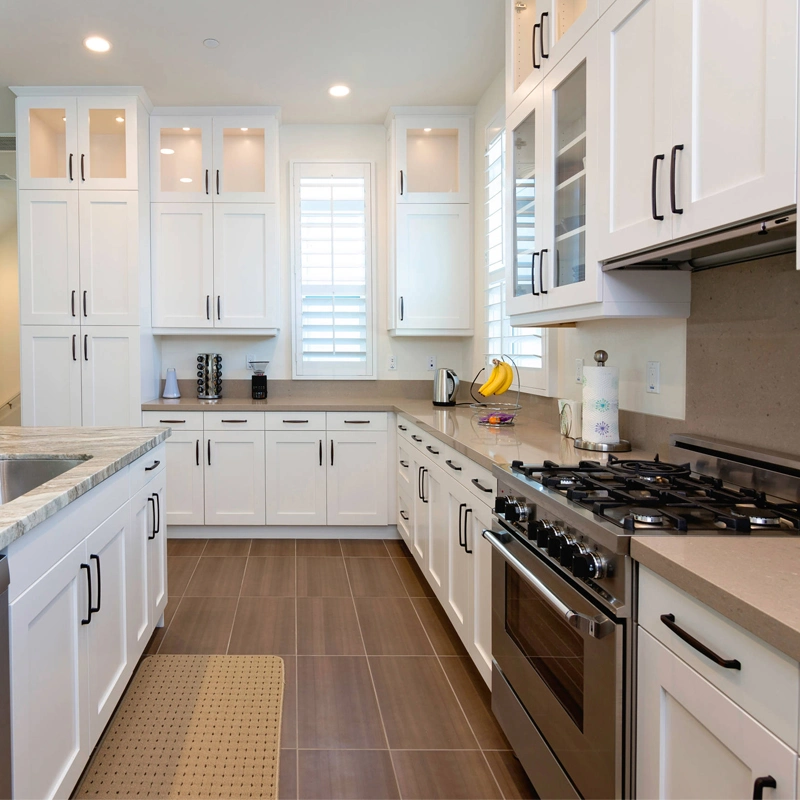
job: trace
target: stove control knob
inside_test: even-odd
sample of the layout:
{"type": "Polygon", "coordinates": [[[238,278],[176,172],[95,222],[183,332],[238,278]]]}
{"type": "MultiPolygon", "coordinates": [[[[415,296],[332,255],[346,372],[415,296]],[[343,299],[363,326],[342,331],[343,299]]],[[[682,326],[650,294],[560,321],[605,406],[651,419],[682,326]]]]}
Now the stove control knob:
{"type": "Polygon", "coordinates": [[[586,546],[572,537],[568,535],[565,542],[562,545],[559,557],[561,565],[571,570],[575,556],[588,552],[586,546]]]}
{"type": "Polygon", "coordinates": [[[561,551],[562,544],[565,543],[566,531],[557,521],[549,526],[549,537],[547,543],[547,550],[549,555],[554,558],[558,559],[561,551]]]}
{"type": "Polygon", "coordinates": [[[607,561],[595,551],[576,555],[573,559],[571,570],[574,576],[578,578],[592,578],[597,579],[605,577],[607,573],[607,561]]]}
{"type": "Polygon", "coordinates": [[[519,501],[511,498],[506,501],[505,515],[506,519],[511,522],[517,522],[520,518],[520,512],[519,501]]]}
{"type": "Polygon", "coordinates": [[[551,524],[548,520],[539,520],[535,523],[538,527],[536,529],[536,542],[537,546],[546,550],[549,540],[552,531],[551,524]]]}
{"type": "Polygon", "coordinates": [[[545,521],[536,519],[529,519],[527,527],[527,536],[529,540],[538,543],[538,539],[540,532],[544,530],[545,526],[545,521]]]}
{"type": "Polygon", "coordinates": [[[508,502],[508,497],[498,495],[495,499],[495,505],[494,510],[496,514],[505,514],[508,502]]]}

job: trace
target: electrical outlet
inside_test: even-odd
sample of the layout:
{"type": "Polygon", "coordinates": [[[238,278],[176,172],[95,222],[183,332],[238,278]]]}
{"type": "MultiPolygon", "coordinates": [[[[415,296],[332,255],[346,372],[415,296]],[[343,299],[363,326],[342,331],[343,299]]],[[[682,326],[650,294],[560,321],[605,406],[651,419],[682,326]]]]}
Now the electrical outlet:
{"type": "Polygon", "coordinates": [[[646,371],[646,380],[647,384],[646,389],[646,393],[660,393],[660,362],[656,361],[648,361],[646,371]]]}
{"type": "Polygon", "coordinates": [[[584,363],[583,359],[579,358],[575,360],[575,382],[578,384],[582,384],[583,380],[583,371],[584,363]]]}
{"type": "Polygon", "coordinates": [[[252,371],[255,367],[251,366],[251,362],[256,360],[257,356],[249,354],[247,355],[246,356],[246,361],[245,368],[252,371]]]}
{"type": "Polygon", "coordinates": [[[427,371],[435,371],[436,367],[436,357],[432,355],[427,357],[427,371]]]}
{"type": "Polygon", "coordinates": [[[396,356],[392,355],[389,358],[388,369],[391,371],[396,371],[397,369],[397,361],[396,356]]]}

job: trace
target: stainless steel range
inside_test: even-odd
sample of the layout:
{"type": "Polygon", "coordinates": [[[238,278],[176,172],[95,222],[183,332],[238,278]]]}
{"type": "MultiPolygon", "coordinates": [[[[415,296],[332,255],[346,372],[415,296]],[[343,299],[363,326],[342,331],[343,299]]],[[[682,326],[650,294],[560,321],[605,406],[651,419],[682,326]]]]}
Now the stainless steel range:
{"type": "Polygon", "coordinates": [[[675,463],[615,458],[563,466],[548,462],[537,466],[514,462],[508,469],[496,468],[498,490],[493,529],[482,534],[493,547],[492,582],[493,710],[540,796],[551,798],[630,798],[633,776],[635,657],[635,569],[629,555],[631,535],[799,535],[800,526],[800,463],[778,456],[686,436],[674,436],[670,456],[675,463]]]}

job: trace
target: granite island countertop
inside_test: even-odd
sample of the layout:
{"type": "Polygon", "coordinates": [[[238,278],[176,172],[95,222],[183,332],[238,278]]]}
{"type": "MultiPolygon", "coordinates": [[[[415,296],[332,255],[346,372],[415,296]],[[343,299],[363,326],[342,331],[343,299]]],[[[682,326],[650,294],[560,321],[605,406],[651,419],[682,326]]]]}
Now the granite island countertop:
{"type": "Polygon", "coordinates": [[[0,549],[4,549],[12,542],[165,440],[170,435],[167,428],[94,428],[0,427],[0,459],[21,459],[42,456],[85,459],[83,463],[63,473],[10,502],[0,505],[0,549]]]}
{"type": "Polygon", "coordinates": [[[778,538],[739,536],[663,536],[631,539],[631,554],[634,559],[793,659],[800,661],[800,538],[792,536],[778,538]]]}

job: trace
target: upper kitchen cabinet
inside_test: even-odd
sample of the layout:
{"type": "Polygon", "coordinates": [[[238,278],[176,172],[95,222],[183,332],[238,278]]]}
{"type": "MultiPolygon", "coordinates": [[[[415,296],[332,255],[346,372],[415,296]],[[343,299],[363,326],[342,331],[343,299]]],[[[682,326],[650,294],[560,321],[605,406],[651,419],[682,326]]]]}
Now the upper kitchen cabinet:
{"type": "Polygon", "coordinates": [[[599,15],[599,0],[506,0],[506,113],[510,115],[559,61],[587,32],[597,20],[599,15]]]}
{"type": "Polygon", "coordinates": [[[599,258],[605,261],[749,219],[780,212],[796,203],[795,177],[797,108],[797,3],[791,0],[755,4],[742,0],[718,3],[707,0],[617,0],[599,22],[600,156],[598,161],[600,188],[599,258]]]}
{"type": "Polygon", "coordinates": [[[395,119],[395,158],[397,173],[397,203],[470,203],[470,117],[426,116],[402,116],[395,119]]]}
{"type": "Polygon", "coordinates": [[[388,186],[390,215],[389,236],[390,289],[389,294],[389,333],[396,336],[472,336],[472,204],[471,148],[472,108],[451,108],[414,108],[392,109],[387,117],[389,166],[388,186]]]}
{"type": "Polygon", "coordinates": [[[206,202],[277,203],[278,116],[199,116],[188,114],[182,116],[165,116],[155,115],[151,117],[151,176],[152,200],[158,202],[206,202]]]}
{"type": "Polygon", "coordinates": [[[20,95],[17,104],[18,180],[21,189],[137,190],[138,186],[137,98],[133,96],[52,96],[46,97],[24,94],[25,89],[14,89],[20,95]]]}

